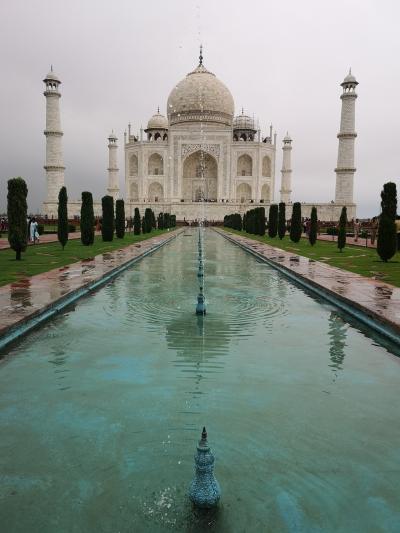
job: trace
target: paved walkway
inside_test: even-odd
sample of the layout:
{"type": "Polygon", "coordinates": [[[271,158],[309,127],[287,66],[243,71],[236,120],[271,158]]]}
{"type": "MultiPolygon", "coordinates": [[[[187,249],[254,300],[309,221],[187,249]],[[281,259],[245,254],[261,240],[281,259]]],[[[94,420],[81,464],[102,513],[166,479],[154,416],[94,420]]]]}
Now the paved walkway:
{"type": "Polygon", "coordinates": [[[48,310],[52,309],[62,300],[72,295],[81,289],[89,287],[131,260],[144,255],[161,244],[176,237],[182,230],[175,231],[156,236],[124,248],[96,256],[92,259],[80,261],[65,267],[56,269],[0,287],[0,346],[2,336],[14,329],[25,324],[31,319],[38,317],[48,310]]]}
{"type": "Polygon", "coordinates": [[[379,321],[390,327],[400,335],[400,289],[389,284],[334,267],[325,264],[314,260],[285,251],[240,235],[229,233],[222,230],[216,230],[228,237],[231,241],[235,241],[277,265],[287,271],[296,275],[296,277],[303,278],[310,284],[323,291],[331,294],[353,308],[359,309],[370,317],[379,321]]]}
{"type": "MultiPolygon", "coordinates": [[[[57,242],[58,240],[57,234],[45,234],[40,237],[40,241],[36,245],[54,242],[57,242]]],[[[10,249],[9,243],[7,238],[2,237],[0,240],[0,250],[6,249],[10,249]]],[[[69,240],[80,239],[81,235],[81,232],[74,232],[69,234],[69,240]]],[[[99,235],[102,233],[99,231],[94,234],[99,235]]],[[[33,243],[29,242],[29,246],[34,245],[33,243]]]]}
{"type": "MultiPolygon", "coordinates": [[[[369,238],[367,239],[359,237],[357,241],[355,241],[354,237],[351,237],[347,236],[346,239],[346,245],[352,245],[362,247],[372,248],[376,249],[376,239],[373,245],[371,243],[369,238]]],[[[321,234],[317,236],[318,240],[321,240],[335,242],[337,242],[337,236],[333,236],[325,234],[321,234]]],[[[305,233],[302,237],[306,237],[305,233]]]]}

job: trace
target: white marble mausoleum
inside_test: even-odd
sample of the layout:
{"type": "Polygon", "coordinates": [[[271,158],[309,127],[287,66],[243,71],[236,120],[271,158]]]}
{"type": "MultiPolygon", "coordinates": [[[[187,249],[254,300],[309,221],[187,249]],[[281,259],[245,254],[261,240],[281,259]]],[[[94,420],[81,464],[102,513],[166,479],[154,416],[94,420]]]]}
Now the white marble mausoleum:
{"type": "MultiPolygon", "coordinates": [[[[287,217],[291,214],[292,140],[288,133],[282,140],[283,153],[279,191],[276,182],[276,165],[277,135],[270,126],[269,133],[263,134],[253,118],[245,114],[243,109],[236,116],[233,96],[223,82],[204,66],[201,51],[198,66],[179,81],[168,96],[165,115],[158,110],[149,120],[146,128],[134,135],[130,123],[124,135],[125,212],[130,217],[137,206],[142,213],[146,207],[151,207],[157,215],[160,211],[174,213],[178,220],[191,221],[205,216],[209,220],[222,220],[226,214],[245,211],[256,206],[265,206],[268,214],[269,204],[284,201],[287,205],[287,217]]],[[[338,220],[343,205],[347,206],[349,219],[355,216],[356,208],[353,197],[355,122],[356,79],[349,73],[342,84],[342,108],[336,176],[335,202],[302,205],[302,216],[309,216],[313,205],[317,206],[319,220],[338,220]]],[[[56,216],[58,191],[64,183],[64,171],[59,103],[59,79],[52,71],[45,77],[47,106],[46,121],[46,156],[47,196],[43,209],[48,216],[56,216]]],[[[107,193],[116,199],[120,197],[117,136],[112,132],[108,138],[109,160],[107,193]]],[[[69,203],[69,215],[79,214],[81,202],[69,203]]],[[[100,215],[100,204],[95,202],[95,213],[100,215]]]]}

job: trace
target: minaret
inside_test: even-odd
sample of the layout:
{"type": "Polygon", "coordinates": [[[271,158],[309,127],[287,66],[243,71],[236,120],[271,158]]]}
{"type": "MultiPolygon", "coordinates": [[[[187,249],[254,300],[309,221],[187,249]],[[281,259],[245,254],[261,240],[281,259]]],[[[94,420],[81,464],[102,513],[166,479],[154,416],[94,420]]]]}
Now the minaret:
{"type": "Polygon", "coordinates": [[[63,158],[62,139],[63,133],[61,129],[59,102],[61,95],[59,91],[60,79],[54,74],[52,66],[51,70],[43,81],[46,87],[44,94],[46,98],[46,127],[44,134],[46,137],[46,163],[44,167],[46,171],[47,189],[46,199],[44,203],[44,211],[48,216],[57,215],[58,194],[60,189],[64,184],[64,165],[63,158]]]}
{"type": "Polygon", "coordinates": [[[335,170],[336,174],[336,183],[335,202],[341,204],[353,204],[353,188],[354,174],[356,170],[354,166],[354,144],[357,134],[355,131],[355,103],[357,96],[355,91],[358,84],[350,69],[349,73],[341,84],[343,88],[343,92],[341,96],[342,103],[341,116],[340,131],[337,136],[339,140],[337,167],[335,170]]]}
{"type": "Polygon", "coordinates": [[[292,145],[291,147],[292,140],[288,133],[287,133],[283,140],[283,153],[282,168],[281,173],[282,175],[281,180],[280,201],[288,204],[291,200],[291,177],[292,173],[291,164],[291,157],[292,145]]]}
{"type": "Polygon", "coordinates": [[[119,171],[117,163],[117,150],[118,148],[116,135],[112,132],[108,137],[109,145],[108,143],[109,155],[108,178],[108,183],[107,194],[113,197],[115,202],[119,197],[119,190],[118,171],[119,171]]]}

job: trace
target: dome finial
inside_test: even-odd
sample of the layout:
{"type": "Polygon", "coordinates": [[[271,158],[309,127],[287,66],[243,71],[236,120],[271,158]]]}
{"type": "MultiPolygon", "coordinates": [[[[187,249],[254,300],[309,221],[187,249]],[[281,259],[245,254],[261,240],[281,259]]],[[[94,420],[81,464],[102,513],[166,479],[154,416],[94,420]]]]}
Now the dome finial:
{"type": "Polygon", "coordinates": [[[53,65],[51,63],[51,72],[53,72],[53,65]]]}
{"type": "Polygon", "coordinates": [[[242,115],[244,115],[244,108],[242,105],[242,115]]]}
{"type": "Polygon", "coordinates": [[[349,69],[349,75],[353,74],[351,72],[351,66],[349,69]]]}
{"type": "Polygon", "coordinates": [[[203,46],[204,45],[200,44],[200,49],[199,62],[199,66],[202,66],[203,64],[203,46]]]}
{"type": "Polygon", "coordinates": [[[160,109],[158,105],[157,110],[158,115],[160,113],[160,109]]]}

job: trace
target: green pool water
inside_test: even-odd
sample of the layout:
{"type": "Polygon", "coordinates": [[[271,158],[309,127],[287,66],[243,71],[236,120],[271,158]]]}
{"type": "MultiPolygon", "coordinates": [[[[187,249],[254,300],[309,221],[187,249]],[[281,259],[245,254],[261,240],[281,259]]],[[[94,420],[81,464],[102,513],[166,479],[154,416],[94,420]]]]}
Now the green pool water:
{"type": "Polygon", "coordinates": [[[316,300],[269,267],[210,230],[205,235],[207,316],[203,319],[194,314],[197,292],[197,230],[193,229],[137,264],[108,285],[29,336],[5,354],[0,366],[0,531],[5,533],[56,532],[265,532],[400,532],[400,361],[394,347],[381,345],[379,340],[326,303],[316,300]],[[193,474],[193,457],[203,424],[207,427],[210,444],[216,456],[215,474],[222,488],[220,509],[209,514],[194,511],[186,495],[193,474]]]}

